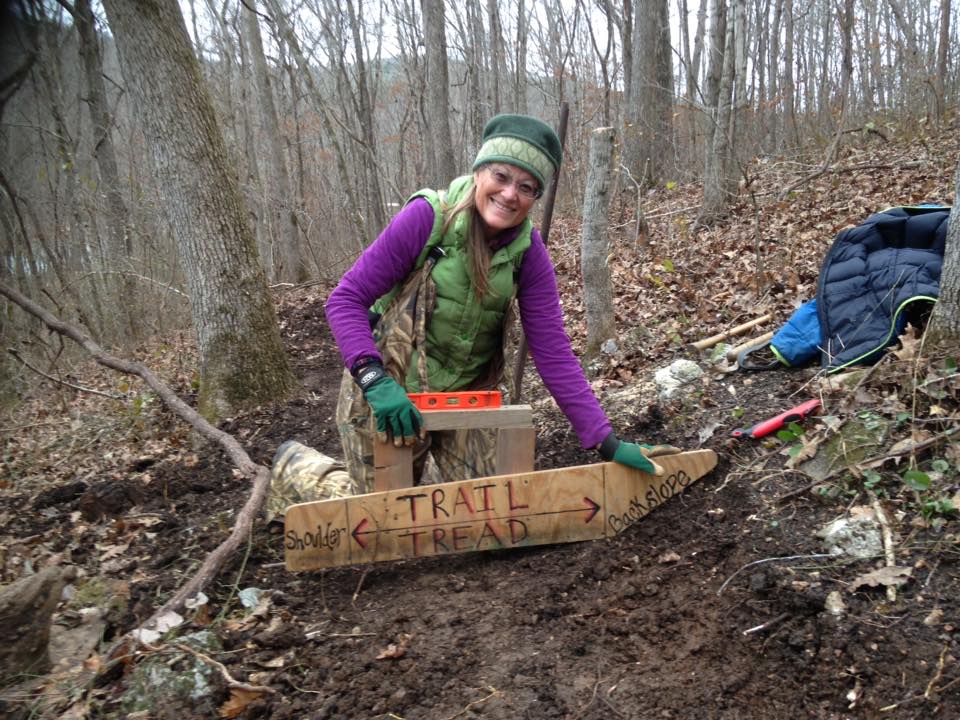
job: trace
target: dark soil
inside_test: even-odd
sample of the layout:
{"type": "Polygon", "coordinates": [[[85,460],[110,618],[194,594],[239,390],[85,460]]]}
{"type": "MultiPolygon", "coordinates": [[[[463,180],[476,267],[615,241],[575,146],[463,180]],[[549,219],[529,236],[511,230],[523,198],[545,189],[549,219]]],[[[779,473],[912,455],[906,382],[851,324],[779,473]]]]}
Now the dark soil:
{"type": "MultiPolygon", "coordinates": [[[[718,469],[612,540],[421,559],[298,574],[284,570],[280,527],[258,523],[249,547],[235,558],[208,591],[226,652],[217,657],[238,680],[253,677],[277,691],[252,700],[239,718],[504,718],[919,718],[960,716],[960,690],[956,681],[958,586],[954,536],[928,529],[899,528],[898,564],[915,567],[913,579],[890,604],[882,587],[849,591],[852,578],[878,566],[877,562],[802,557],[823,553],[814,531],[843,512],[851,497],[827,501],[809,490],[807,477],[779,470],[783,457],[755,440],[734,445],[726,439],[734,426],[778,412],[808,377],[802,370],[743,374],[708,385],[689,427],[690,407],[651,402],[622,433],[692,448],[705,417],[724,420],[705,444],[720,454],[718,469]],[[244,623],[235,590],[252,586],[272,591],[272,612],[260,622],[244,623]],[[829,592],[840,591],[847,610],[837,617],[824,608],[829,592]],[[747,410],[739,421],[730,412],[735,405],[747,410]],[[935,607],[943,617],[925,624],[935,607]]],[[[89,523],[110,524],[135,504],[161,521],[133,538],[126,563],[113,572],[128,581],[129,599],[110,621],[107,640],[146,618],[224,536],[248,490],[216,449],[200,446],[191,464],[132,459],[123,485],[107,477],[9,501],[18,517],[5,533],[20,538],[50,532],[74,510],[89,523]]],[[[278,444],[292,438],[337,457],[340,451],[332,417],[342,366],[314,295],[283,306],[283,328],[304,392],[288,404],[233,419],[224,428],[241,438],[255,460],[268,466],[278,444]]],[[[596,461],[578,445],[558,410],[538,402],[538,468],[564,467],[596,461]]],[[[103,677],[93,717],[122,717],[116,701],[129,675],[103,677]]],[[[98,553],[81,535],[71,559],[92,564],[98,553]]],[[[191,717],[191,708],[175,708],[169,716],[191,717]]]]}

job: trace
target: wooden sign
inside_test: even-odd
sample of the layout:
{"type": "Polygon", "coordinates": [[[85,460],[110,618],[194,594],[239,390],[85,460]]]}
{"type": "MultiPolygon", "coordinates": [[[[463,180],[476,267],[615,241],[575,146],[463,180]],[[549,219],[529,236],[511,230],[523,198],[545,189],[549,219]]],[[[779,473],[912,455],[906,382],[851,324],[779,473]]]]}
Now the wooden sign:
{"type": "Polygon", "coordinates": [[[666,473],[657,477],[613,462],[422,486],[290,506],[286,511],[284,543],[287,570],[304,570],[457,553],[597,539],[618,534],[713,469],[718,459],[712,450],[699,450],[656,458],[666,473]]]}

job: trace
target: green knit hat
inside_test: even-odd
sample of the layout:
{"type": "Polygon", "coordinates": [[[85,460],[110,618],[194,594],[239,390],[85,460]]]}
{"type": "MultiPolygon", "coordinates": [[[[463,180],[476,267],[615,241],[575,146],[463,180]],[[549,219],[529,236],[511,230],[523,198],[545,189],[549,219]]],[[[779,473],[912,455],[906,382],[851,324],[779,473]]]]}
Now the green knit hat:
{"type": "Polygon", "coordinates": [[[540,120],[532,117],[512,114],[501,114],[490,119],[484,128],[481,147],[472,168],[474,170],[489,162],[503,162],[523,169],[531,173],[540,184],[541,189],[545,189],[556,171],[558,171],[562,160],[562,148],[558,137],[552,128],[540,120]]]}

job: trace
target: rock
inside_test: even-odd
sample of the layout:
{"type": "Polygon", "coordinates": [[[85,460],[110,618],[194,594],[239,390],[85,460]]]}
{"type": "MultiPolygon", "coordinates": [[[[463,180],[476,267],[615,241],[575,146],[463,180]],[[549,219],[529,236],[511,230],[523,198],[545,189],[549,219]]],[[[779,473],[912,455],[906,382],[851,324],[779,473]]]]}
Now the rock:
{"type": "Polygon", "coordinates": [[[0,677],[9,678],[25,673],[36,674],[46,672],[50,667],[48,648],[50,633],[50,619],[60,600],[64,585],[76,577],[76,568],[55,566],[46,568],[36,574],[11,583],[0,590],[0,677]]]}
{"type": "MultiPolygon", "coordinates": [[[[218,717],[218,709],[223,700],[225,681],[217,669],[191,654],[178,652],[171,654],[163,653],[152,655],[138,665],[130,676],[127,689],[121,700],[121,706],[128,715],[142,711],[153,720],[179,720],[192,717],[218,717]]],[[[219,638],[211,632],[205,630],[178,638],[177,642],[188,645],[207,655],[223,650],[219,638]]]]}
{"type": "Polygon", "coordinates": [[[678,359],[669,366],[656,371],[654,378],[662,400],[668,400],[679,395],[683,387],[689,385],[702,377],[703,371],[697,363],[684,359],[678,359]]]}
{"type": "Polygon", "coordinates": [[[871,513],[864,512],[835,520],[817,532],[817,536],[821,538],[827,552],[836,555],[844,554],[851,557],[864,559],[883,555],[883,548],[881,532],[879,525],[871,513]]]}

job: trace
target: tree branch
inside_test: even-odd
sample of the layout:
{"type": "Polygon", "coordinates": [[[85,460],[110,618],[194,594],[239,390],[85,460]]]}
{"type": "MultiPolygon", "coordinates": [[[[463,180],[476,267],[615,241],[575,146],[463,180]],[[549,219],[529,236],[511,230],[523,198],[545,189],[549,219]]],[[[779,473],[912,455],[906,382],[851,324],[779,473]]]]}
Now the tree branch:
{"type": "Polygon", "coordinates": [[[226,561],[249,535],[254,519],[265,501],[270,482],[270,474],[267,468],[255,463],[233,436],[215,427],[185,402],[168,386],[141,363],[123,360],[107,353],[95,342],[76,327],[61,321],[45,309],[6,284],[0,282],[0,293],[43,322],[52,330],[73,340],[82,347],[100,364],[126,374],[137,375],[163,400],[166,405],[202,435],[222,446],[241,473],[253,481],[253,487],[247,501],[241,509],[231,533],[222,543],[209,554],[197,572],[161,607],[139,628],[148,628],[161,614],[180,608],[186,599],[195,595],[213,579],[226,561]]]}

